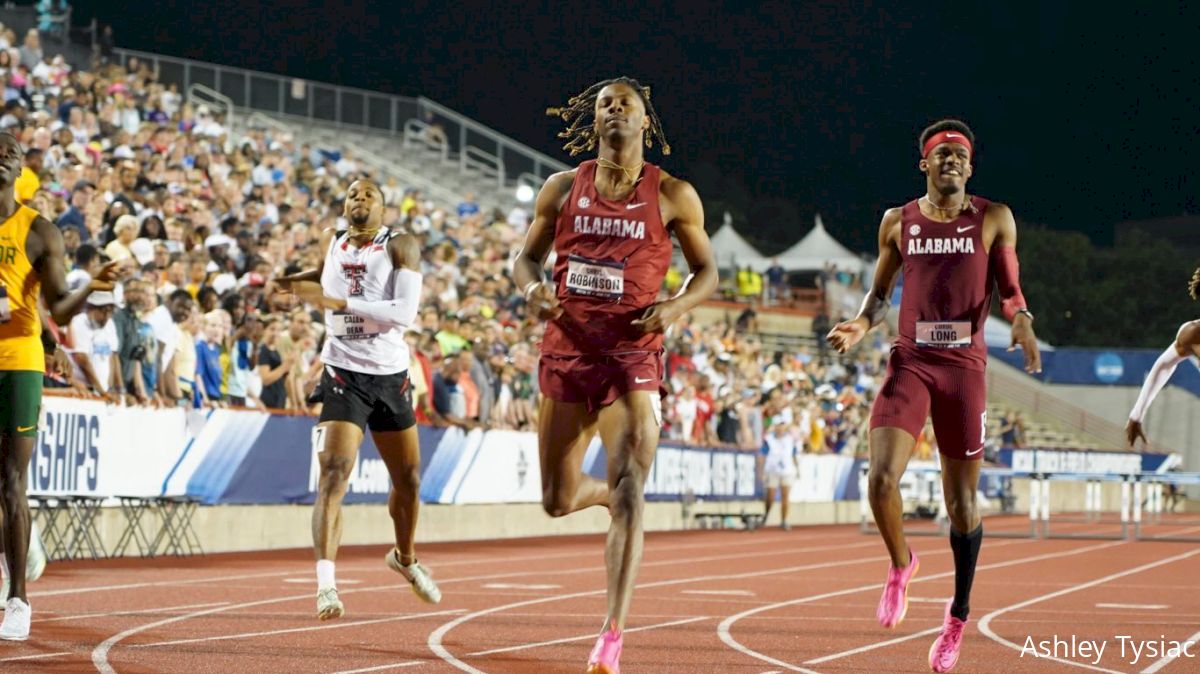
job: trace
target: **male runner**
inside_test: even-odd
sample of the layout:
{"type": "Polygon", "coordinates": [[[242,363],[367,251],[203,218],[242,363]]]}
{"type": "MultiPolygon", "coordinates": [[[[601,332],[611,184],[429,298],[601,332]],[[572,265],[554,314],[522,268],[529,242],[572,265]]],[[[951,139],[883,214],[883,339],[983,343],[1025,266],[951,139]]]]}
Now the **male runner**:
{"type": "Polygon", "coordinates": [[[365,431],[368,427],[390,475],[389,512],[393,520],[396,546],[386,554],[386,564],[406,579],[420,600],[437,604],[442,596],[427,569],[417,562],[413,545],[419,507],[420,455],[408,373],[410,353],[402,331],[414,323],[421,294],[420,250],[417,240],[382,226],[383,196],[377,185],[363,179],[350,185],[343,212],[351,227],[344,233],[326,229],[320,241],[325,254],[317,269],[279,279],[279,284],[309,304],[323,308],[328,336],[321,354],[324,370],[320,386],[325,395],[320,420],[313,433],[313,445],[319,459],[320,477],[312,523],[318,585],[317,614],[322,621],[340,617],[345,611],[337,592],[334,561],[342,534],[341,506],[365,431]]]}
{"type": "MultiPolygon", "coordinates": [[[[1181,325],[1174,341],[1158,358],[1149,372],[1129,417],[1125,430],[1129,446],[1133,446],[1138,438],[1147,443],[1143,427],[1144,416],[1157,395],[1170,379],[1178,365],[1189,357],[1200,358],[1200,320],[1192,320],[1181,325]]],[[[1189,293],[1193,300],[1200,299],[1200,268],[1197,267],[1189,284],[1189,293]]]]}
{"type": "Polygon", "coordinates": [[[657,447],[661,425],[664,331],[682,314],[712,294],[717,285],[717,269],[704,228],[702,203],[691,185],[644,161],[642,144],[649,148],[656,137],[670,153],[647,87],[624,77],[597,83],[570,100],[566,108],[548,110],[568,123],[561,136],[572,155],[598,147],[598,158],[549,178],[538,195],[534,219],[514,266],[514,279],[535,315],[547,321],[538,376],[543,396],[538,422],[544,509],[556,518],[592,505],[608,505],[612,517],[605,553],[608,576],[607,616],[588,663],[589,673],[618,673],[623,631],[642,550],[643,485],[657,447]],[[661,303],[657,298],[672,255],[671,232],[677,237],[692,273],[679,294],[661,303]],[[582,458],[597,429],[607,450],[607,484],[581,474],[582,458]],[[551,248],[557,253],[552,285],[543,280],[542,268],[551,248]]]}
{"type": "Polygon", "coordinates": [[[876,614],[883,627],[894,628],[907,614],[907,586],[919,567],[917,555],[909,549],[902,528],[902,505],[898,485],[927,417],[931,415],[941,457],[943,489],[951,525],[950,541],[955,563],[955,594],[947,606],[943,627],[928,654],[933,671],[948,672],[957,661],[969,608],[969,596],[983,533],[975,498],[986,432],[986,347],[983,330],[994,285],[998,287],[1005,317],[1012,322],[1012,348],[1023,348],[1026,372],[1040,372],[1040,358],[1029,312],[1019,286],[1015,222],[1008,206],[965,194],[966,184],[972,173],[974,135],[965,123],[946,119],[926,128],[919,138],[920,170],[926,174],[926,196],[885,212],[879,231],[879,256],[873,285],[857,317],[834,326],[827,338],[843,354],[885,317],[897,273],[903,268],[904,282],[897,339],[889,361],[887,375],[871,412],[869,498],[876,522],[891,557],[891,569],[876,614]]]}
{"type": "Polygon", "coordinates": [[[91,282],[74,293],[67,292],[63,239],[57,227],[35,211],[16,202],[13,185],[22,168],[22,148],[14,135],[0,132],[0,508],[3,512],[1,565],[7,564],[9,581],[4,620],[0,627],[0,639],[26,640],[30,632],[31,610],[26,597],[26,569],[31,520],[26,493],[27,472],[38,431],[45,361],[38,304],[39,292],[57,325],[66,325],[81,308],[93,290],[111,290],[118,275],[116,262],[105,265],[91,282]]]}

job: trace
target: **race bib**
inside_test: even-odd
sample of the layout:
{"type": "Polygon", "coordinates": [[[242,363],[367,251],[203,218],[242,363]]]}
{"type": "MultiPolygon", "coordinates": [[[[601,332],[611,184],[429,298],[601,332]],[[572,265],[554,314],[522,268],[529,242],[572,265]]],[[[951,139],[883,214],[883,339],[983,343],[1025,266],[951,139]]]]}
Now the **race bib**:
{"type": "Polygon", "coordinates": [[[6,285],[0,284],[0,324],[8,323],[11,319],[11,312],[6,285]]]}
{"type": "Polygon", "coordinates": [[[346,340],[371,339],[388,330],[388,326],[383,325],[364,317],[348,313],[334,312],[331,317],[330,322],[327,328],[330,334],[336,338],[346,340]]]}
{"type": "Polygon", "coordinates": [[[593,260],[575,255],[569,255],[568,260],[566,287],[570,294],[587,296],[619,301],[623,295],[625,263],[618,262],[593,260]]]}
{"type": "Polygon", "coordinates": [[[916,342],[919,347],[934,348],[957,348],[970,347],[972,340],[971,321],[951,321],[947,322],[917,321],[916,326],[916,342]]]}

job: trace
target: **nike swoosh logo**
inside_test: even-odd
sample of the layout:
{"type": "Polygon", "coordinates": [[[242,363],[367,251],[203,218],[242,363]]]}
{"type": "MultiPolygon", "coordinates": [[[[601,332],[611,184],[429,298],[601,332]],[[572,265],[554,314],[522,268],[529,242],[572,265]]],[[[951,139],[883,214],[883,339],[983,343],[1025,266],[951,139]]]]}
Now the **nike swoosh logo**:
{"type": "Polygon", "coordinates": [[[634,382],[637,384],[641,384],[650,382],[653,380],[650,378],[645,378],[635,377],[634,382]]]}
{"type": "Polygon", "coordinates": [[[975,225],[970,225],[972,226],[962,227],[958,227],[957,226],[956,231],[961,234],[975,227],[975,225]]]}
{"type": "Polygon", "coordinates": [[[30,426],[26,427],[17,426],[16,430],[18,431],[16,432],[22,433],[27,432],[34,429],[35,428],[34,426],[30,426]]]}
{"type": "Polygon", "coordinates": [[[638,202],[640,203],[631,204],[627,204],[626,207],[627,210],[630,210],[641,207],[645,205],[645,202],[638,202]]]}
{"type": "Polygon", "coordinates": [[[972,456],[978,454],[983,451],[983,447],[981,446],[976,450],[972,452],[966,452],[965,456],[972,456]]]}
{"type": "Polygon", "coordinates": [[[960,138],[961,136],[957,134],[953,133],[946,133],[945,136],[948,139],[956,138],[960,138]]]}

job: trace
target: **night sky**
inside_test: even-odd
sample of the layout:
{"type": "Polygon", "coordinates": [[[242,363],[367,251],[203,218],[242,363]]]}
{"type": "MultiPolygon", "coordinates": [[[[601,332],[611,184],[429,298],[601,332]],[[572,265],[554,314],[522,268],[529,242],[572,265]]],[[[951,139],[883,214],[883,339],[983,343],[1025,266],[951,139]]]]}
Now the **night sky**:
{"type": "MultiPolygon", "coordinates": [[[[425,95],[570,164],[554,135],[560,126],[543,112],[596,80],[627,73],[650,85],[674,154],[663,159],[654,151],[647,157],[686,179],[715,170],[741,183],[757,203],[742,228],[767,252],[784,248],[804,234],[818,211],[833,234],[856,249],[872,249],[882,209],[909,200],[924,190],[917,168],[916,135],[929,122],[948,115],[966,119],[978,136],[976,171],[969,190],[1011,205],[1019,221],[1087,232],[1098,244],[1110,243],[1115,222],[1200,213],[1200,186],[1194,153],[1200,136],[1200,12],[1181,5],[1125,3],[1102,15],[1083,2],[1049,8],[1033,3],[922,3],[916,8],[888,8],[876,3],[832,2],[746,7],[745,3],[653,9],[653,5],[503,3],[447,9],[440,3],[330,3],[331,9],[301,8],[297,3],[212,0],[196,3],[75,1],[77,16],[113,21],[118,45],[407,95],[425,95]]],[[[704,200],[724,198],[701,191],[704,200]]]]}

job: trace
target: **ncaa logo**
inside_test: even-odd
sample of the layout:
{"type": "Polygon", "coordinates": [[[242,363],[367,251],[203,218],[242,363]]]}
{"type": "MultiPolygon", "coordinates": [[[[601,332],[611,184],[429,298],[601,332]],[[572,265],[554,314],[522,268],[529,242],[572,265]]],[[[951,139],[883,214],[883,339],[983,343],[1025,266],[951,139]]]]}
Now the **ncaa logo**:
{"type": "Polygon", "coordinates": [[[577,204],[579,208],[584,209],[588,208],[591,204],[589,197],[585,196],[581,196],[578,201],[577,204]]]}
{"type": "Polygon", "coordinates": [[[918,224],[912,224],[909,228],[909,232],[911,236],[916,236],[920,234],[921,229],[918,224]]]}

